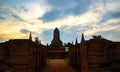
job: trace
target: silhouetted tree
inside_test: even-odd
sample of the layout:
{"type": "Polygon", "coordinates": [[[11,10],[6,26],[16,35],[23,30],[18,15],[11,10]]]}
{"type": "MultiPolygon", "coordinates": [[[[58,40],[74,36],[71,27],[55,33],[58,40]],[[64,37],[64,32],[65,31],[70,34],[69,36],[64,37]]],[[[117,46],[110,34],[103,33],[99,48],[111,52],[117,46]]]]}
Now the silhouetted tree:
{"type": "Polygon", "coordinates": [[[95,39],[105,39],[100,35],[93,35],[92,37],[95,39]]]}

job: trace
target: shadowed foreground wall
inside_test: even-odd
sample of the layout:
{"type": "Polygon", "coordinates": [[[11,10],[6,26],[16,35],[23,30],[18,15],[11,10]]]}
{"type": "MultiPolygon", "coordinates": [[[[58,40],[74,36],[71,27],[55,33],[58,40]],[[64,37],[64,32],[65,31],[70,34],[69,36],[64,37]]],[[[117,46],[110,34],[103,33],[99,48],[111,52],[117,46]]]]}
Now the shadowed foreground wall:
{"type": "Polygon", "coordinates": [[[1,43],[0,46],[0,72],[37,72],[42,70],[42,69],[46,64],[46,55],[45,51],[46,53],[44,46],[40,45],[36,45],[35,43],[28,39],[13,39],[15,40],[10,40],[4,43],[1,43]]]}
{"type": "Polygon", "coordinates": [[[82,42],[79,44],[76,45],[78,46],[74,45],[70,45],[69,54],[69,64],[74,67],[78,72],[79,69],[79,72],[120,72],[120,51],[119,53],[120,49],[120,42],[113,42],[105,39],[101,39],[93,38],[95,39],[91,39],[87,41],[82,42]]]}

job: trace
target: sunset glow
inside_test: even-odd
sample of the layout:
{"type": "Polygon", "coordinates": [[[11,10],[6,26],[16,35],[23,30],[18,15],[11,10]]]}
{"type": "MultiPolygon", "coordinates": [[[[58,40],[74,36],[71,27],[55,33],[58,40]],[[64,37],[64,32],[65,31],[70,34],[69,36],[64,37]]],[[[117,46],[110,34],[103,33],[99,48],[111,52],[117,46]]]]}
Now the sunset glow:
{"type": "Polygon", "coordinates": [[[105,38],[114,41],[120,41],[120,1],[118,0],[69,0],[69,3],[68,0],[1,0],[0,3],[0,42],[2,42],[11,39],[15,39],[28,38],[29,31],[30,32],[32,32],[33,38],[34,39],[35,37],[39,37],[39,40],[44,44],[50,43],[52,39],[52,36],[54,28],[58,27],[60,31],[61,36],[61,40],[66,43],[67,42],[75,41],[75,38],[79,38],[78,39],[80,43],[81,35],[83,32],[85,36],[85,39],[87,39],[91,38],[92,35],[101,35],[105,38]]]}

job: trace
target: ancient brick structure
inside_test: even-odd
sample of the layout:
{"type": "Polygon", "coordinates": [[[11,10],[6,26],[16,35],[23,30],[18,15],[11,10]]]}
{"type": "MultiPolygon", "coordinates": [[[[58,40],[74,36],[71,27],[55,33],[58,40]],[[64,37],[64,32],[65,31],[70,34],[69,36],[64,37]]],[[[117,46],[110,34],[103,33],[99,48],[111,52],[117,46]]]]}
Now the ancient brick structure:
{"type": "Polygon", "coordinates": [[[77,45],[71,45],[69,51],[69,64],[75,68],[78,72],[120,72],[120,51],[119,53],[120,49],[120,42],[113,42],[100,37],[101,36],[97,36],[92,39],[86,41],[85,42],[84,37],[82,33],[81,43],[76,46],[77,45]],[[78,54],[80,55],[77,55],[78,54]],[[78,64],[80,65],[77,65],[78,64]]]}
{"type": "Polygon", "coordinates": [[[37,37],[34,43],[32,40],[31,32],[29,38],[30,39],[11,39],[8,41],[1,43],[0,44],[0,72],[40,72],[45,67],[46,63],[46,58],[64,58],[68,56],[69,64],[70,65],[78,72],[120,72],[120,42],[115,42],[108,40],[105,39],[100,36],[93,36],[93,38],[89,40],[86,40],[85,41],[83,33],[81,39],[81,43],[78,43],[77,38],[75,44],[69,42],[67,45],[63,46],[61,39],[60,41],[60,36],[58,28],[57,27],[54,31],[53,40],[52,40],[50,45],[45,45],[47,46],[42,45],[39,41],[37,37]],[[68,52],[64,50],[67,46],[69,48],[68,52]]]}
{"type": "Polygon", "coordinates": [[[77,43],[77,38],[76,40],[75,45],[71,43],[67,46],[69,46],[68,57],[69,63],[75,70],[79,72],[80,70],[80,46],[78,42],[77,43]]]}
{"type": "Polygon", "coordinates": [[[55,28],[54,32],[53,39],[51,43],[51,46],[60,46],[58,47],[62,46],[62,41],[60,40],[60,36],[58,28],[55,28]]]}
{"type": "Polygon", "coordinates": [[[42,69],[46,64],[46,53],[45,53],[46,51],[43,45],[39,44],[36,43],[32,41],[31,32],[30,34],[30,38],[28,39],[12,39],[6,42],[0,44],[0,72],[38,72],[42,70],[42,69]]]}
{"type": "Polygon", "coordinates": [[[65,51],[65,47],[61,44],[63,44],[61,40],[60,39],[60,33],[57,27],[56,29],[55,27],[53,35],[53,40],[52,40],[50,45],[46,46],[47,52],[47,57],[53,59],[65,58],[67,56],[68,52],[65,51]]]}

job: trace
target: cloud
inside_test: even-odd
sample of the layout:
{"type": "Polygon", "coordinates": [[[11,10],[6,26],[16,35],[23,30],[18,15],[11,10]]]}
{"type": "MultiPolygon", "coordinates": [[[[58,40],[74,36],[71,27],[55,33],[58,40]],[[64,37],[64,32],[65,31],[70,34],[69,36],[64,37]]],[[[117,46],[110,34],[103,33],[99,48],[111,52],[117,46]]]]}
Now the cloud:
{"type": "Polygon", "coordinates": [[[48,12],[44,15],[43,16],[38,18],[38,19],[43,20],[45,21],[43,22],[46,22],[53,21],[62,17],[61,13],[60,15],[61,12],[57,10],[53,10],[49,12],[48,12]]]}
{"type": "Polygon", "coordinates": [[[73,1],[75,0],[69,0],[69,2],[65,0],[55,1],[57,0],[47,0],[48,4],[52,6],[50,7],[52,7],[50,11],[46,12],[42,17],[38,18],[41,19],[45,22],[53,21],[59,19],[63,18],[70,15],[78,15],[83,13],[86,12],[91,2],[89,1],[83,0],[79,0],[73,1]]]}
{"type": "MultiPolygon", "coordinates": [[[[112,20],[109,20],[103,24],[95,26],[95,27],[92,28],[94,29],[90,29],[84,32],[86,36],[87,35],[92,35],[98,32],[103,32],[113,30],[114,31],[120,31],[120,27],[119,22],[120,24],[120,19],[118,20],[114,19],[110,19],[112,20]],[[115,21],[114,22],[114,20],[115,20],[115,21]]],[[[111,31],[111,32],[112,32],[113,31],[111,31]]]]}
{"type": "MultiPolygon", "coordinates": [[[[6,22],[2,22],[0,26],[0,38],[3,38],[3,39],[11,39],[11,38],[17,38],[20,37],[20,38],[25,38],[25,35],[20,33],[19,31],[23,27],[24,27],[22,24],[21,25],[15,24],[19,22],[14,22],[14,24],[13,24],[13,21],[6,21],[6,22]],[[23,35],[21,36],[21,35],[23,35]],[[20,34],[21,34],[21,35],[20,34]]],[[[19,24],[21,24],[19,23],[19,24]]]]}
{"type": "Polygon", "coordinates": [[[29,32],[31,32],[25,29],[22,29],[19,31],[25,34],[29,32]]]}
{"type": "Polygon", "coordinates": [[[5,8],[5,7],[0,5],[1,6],[0,9],[0,19],[3,20],[9,19],[9,18],[11,11],[8,10],[10,9],[5,8]]]}
{"type": "Polygon", "coordinates": [[[21,21],[25,21],[21,18],[23,17],[20,17],[18,13],[18,16],[15,11],[17,10],[13,7],[8,5],[1,5],[0,10],[1,8],[0,13],[0,19],[1,17],[3,21],[6,20],[12,20],[21,21]]]}
{"type": "Polygon", "coordinates": [[[2,21],[6,19],[4,17],[0,17],[0,21],[2,21]]]}
{"type": "Polygon", "coordinates": [[[40,2],[40,3],[39,2],[27,3],[23,5],[20,10],[18,9],[18,12],[17,13],[20,14],[20,16],[24,16],[24,19],[35,19],[44,15],[48,11],[52,8],[47,4],[45,2],[40,2]],[[19,11],[21,11],[20,13],[19,11]],[[22,11],[21,10],[22,9],[22,11]]]}
{"type": "Polygon", "coordinates": [[[21,21],[25,21],[18,16],[14,14],[15,15],[12,15],[15,19],[21,21]]]}
{"type": "Polygon", "coordinates": [[[53,29],[45,30],[45,31],[43,31],[41,35],[38,35],[41,36],[42,38],[39,39],[41,40],[43,43],[50,43],[52,41],[52,38],[53,38],[53,29]],[[47,41],[46,40],[47,40],[47,41]],[[45,42],[46,41],[46,42],[45,42]]]}
{"type": "Polygon", "coordinates": [[[35,0],[37,1],[32,0],[22,1],[21,4],[17,4],[20,2],[17,0],[13,2],[15,3],[10,2],[6,3],[5,2],[0,5],[0,38],[4,39],[19,38],[28,38],[27,34],[28,34],[29,31],[33,33],[33,37],[34,37],[38,36],[43,43],[46,44],[46,42],[49,42],[50,44],[50,39],[52,39],[52,33],[54,28],[58,27],[60,30],[61,36],[61,40],[62,38],[63,42],[72,41],[77,37],[79,40],[80,38],[81,33],[85,33],[86,37],[90,36],[94,34],[102,34],[107,37],[106,38],[110,39],[114,38],[113,39],[117,36],[119,36],[117,33],[119,33],[120,29],[120,24],[119,26],[120,21],[119,17],[120,10],[120,6],[119,8],[120,3],[119,0],[79,0],[73,1],[75,0],[69,0],[69,2],[65,0],[59,0],[61,1],[55,0],[35,0]],[[114,37],[111,33],[111,37],[106,36],[107,34],[104,32],[112,33],[116,32],[115,35],[114,37]]]}
{"type": "Polygon", "coordinates": [[[115,34],[111,33],[108,37],[107,35],[107,39],[114,41],[120,41],[120,37],[119,39],[120,34],[119,33],[120,31],[116,32],[113,33],[115,34]]]}
{"type": "Polygon", "coordinates": [[[16,5],[18,1],[19,3],[19,0],[13,1],[13,5],[12,2],[8,0],[8,2],[9,2],[11,3],[7,3],[3,1],[4,3],[3,2],[0,6],[1,11],[0,9],[0,16],[5,18],[8,19],[12,19],[16,20],[14,19],[18,20],[23,21],[21,20],[29,22],[29,19],[33,19],[33,20],[44,15],[44,13],[45,13],[50,10],[51,7],[47,4],[48,3],[42,0],[35,0],[37,1],[31,0],[27,2],[25,1],[21,1],[20,0],[21,5],[18,5],[20,4],[16,5]],[[16,4],[14,4],[15,2],[16,4]]]}
{"type": "Polygon", "coordinates": [[[5,20],[3,23],[1,20],[0,25],[1,23],[0,28],[1,28],[0,32],[1,30],[0,36],[1,38],[6,39],[16,38],[21,37],[19,38],[24,38],[26,37],[25,32],[26,34],[27,30],[33,32],[37,35],[37,33],[42,33],[42,31],[43,31],[45,27],[44,28],[40,26],[41,22],[36,19],[37,18],[41,16],[48,10],[49,10],[50,6],[49,8],[46,4],[44,7],[45,2],[44,4],[40,3],[36,3],[39,1],[31,3],[24,3],[24,5],[20,5],[16,6],[8,4],[5,3],[0,6],[0,17],[3,21],[3,18],[5,18],[5,20]],[[8,30],[9,29],[11,30],[8,30]],[[21,36],[22,35],[24,36],[21,36]]]}
{"type": "Polygon", "coordinates": [[[120,18],[120,12],[106,12],[103,16],[101,22],[100,20],[101,24],[103,22],[105,22],[111,19],[115,19],[120,18]]]}
{"type": "Polygon", "coordinates": [[[68,16],[64,18],[50,22],[49,22],[45,24],[50,24],[56,27],[61,27],[68,26],[72,27],[71,26],[84,24],[84,25],[88,24],[86,25],[90,24],[94,24],[98,22],[99,21],[98,17],[99,19],[99,14],[95,13],[90,11],[91,12],[87,12],[82,15],[74,16],[75,15],[69,16],[68,16]],[[94,17],[93,18],[93,16],[94,16],[94,17]]]}
{"type": "MultiPolygon", "coordinates": [[[[61,36],[63,36],[63,39],[67,37],[65,35],[71,35],[71,37],[66,40],[70,40],[69,41],[74,39],[72,38],[79,37],[79,34],[80,36],[82,32],[86,34],[84,35],[87,35],[87,37],[93,35],[97,33],[98,34],[103,34],[103,32],[106,32],[110,30],[111,32],[114,31],[115,31],[115,32],[120,30],[120,26],[118,24],[120,23],[119,19],[120,21],[119,17],[118,19],[115,18],[118,18],[114,15],[119,14],[118,9],[120,8],[116,5],[120,5],[119,4],[117,1],[113,2],[115,1],[111,1],[107,2],[109,1],[104,2],[104,0],[101,0],[97,1],[93,1],[86,11],[87,12],[81,13],[83,14],[74,15],[74,14],[58,18],[57,18],[51,22],[49,22],[49,21],[44,24],[48,24],[54,27],[58,27],[63,29],[64,30],[64,34],[66,34],[61,36]],[[111,15],[111,13],[108,12],[112,12],[113,12],[112,17],[109,19],[104,18],[107,16],[104,16],[108,13],[110,14],[107,15],[111,15]],[[106,19],[106,21],[101,23],[99,22],[102,20],[103,20],[106,19]],[[109,6],[113,7],[112,6],[115,8],[110,9],[109,6]]],[[[104,35],[106,35],[105,33],[104,35]]],[[[107,36],[106,38],[108,38],[107,36]]]]}

